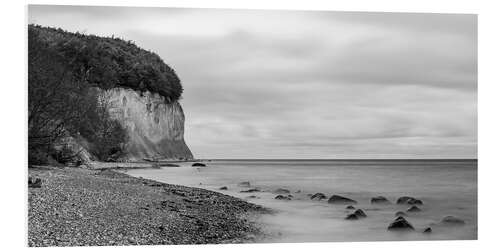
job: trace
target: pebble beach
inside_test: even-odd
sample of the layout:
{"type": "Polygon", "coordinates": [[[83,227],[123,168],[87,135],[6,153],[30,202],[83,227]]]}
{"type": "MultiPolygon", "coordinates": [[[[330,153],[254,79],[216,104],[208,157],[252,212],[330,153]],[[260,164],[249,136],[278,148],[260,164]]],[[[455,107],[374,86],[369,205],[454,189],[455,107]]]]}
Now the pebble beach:
{"type": "Polygon", "coordinates": [[[41,187],[28,187],[28,245],[32,247],[53,246],[82,246],[127,245],[190,244],[249,243],[258,241],[266,236],[259,228],[256,218],[271,211],[261,206],[249,203],[241,199],[204,189],[167,184],[141,178],[136,178],[110,169],[94,170],[75,168],[35,167],[29,169],[29,177],[42,179],[41,187]]]}

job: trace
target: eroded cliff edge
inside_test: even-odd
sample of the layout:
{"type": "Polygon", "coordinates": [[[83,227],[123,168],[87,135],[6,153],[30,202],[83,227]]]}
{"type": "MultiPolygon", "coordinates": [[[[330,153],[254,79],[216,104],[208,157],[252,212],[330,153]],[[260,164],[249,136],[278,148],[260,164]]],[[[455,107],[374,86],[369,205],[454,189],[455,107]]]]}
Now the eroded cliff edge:
{"type": "Polygon", "coordinates": [[[88,165],[95,160],[108,161],[134,161],[147,159],[158,160],[185,160],[194,158],[184,140],[184,114],[179,101],[182,95],[183,89],[180,80],[175,71],[153,52],[140,48],[131,41],[115,37],[104,37],[73,32],[31,24],[28,28],[29,36],[35,38],[29,43],[36,42],[37,47],[49,51],[63,66],[59,70],[77,80],[74,85],[83,84],[90,89],[97,89],[99,94],[108,105],[107,107],[112,119],[117,120],[126,131],[127,137],[124,147],[124,154],[111,153],[113,157],[96,157],[90,153],[95,146],[95,141],[80,131],[68,131],[67,136],[53,147],[60,152],[65,147],[78,154],[80,161],[88,165]]]}
{"type": "Polygon", "coordinates": [[[103,96],[110,104],[109,111],[114,119],[118,120],[127,131],[128,135],[128,141],[125,148],[127,160],[141,160],[146,158],[158,160],[165,159],[177,159],[181,160],[192,159],[193,155],[187,146],[184,140],[184,123],[185,117],[181,106],[177,100],[167,104],[164,97],[156,93],[152,93],[148,91],[141,92],[123,88],[113,88],[103,92],[103,96]]]}

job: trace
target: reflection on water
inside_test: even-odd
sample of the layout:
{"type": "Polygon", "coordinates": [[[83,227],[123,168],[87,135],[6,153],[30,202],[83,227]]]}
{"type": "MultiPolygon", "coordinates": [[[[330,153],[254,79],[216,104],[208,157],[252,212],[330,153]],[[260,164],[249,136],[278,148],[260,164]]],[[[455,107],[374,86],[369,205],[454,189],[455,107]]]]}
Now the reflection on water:
{"type": "Polygon", "coordinates": [[[129,174],[168,183],[205,188],[245,199],[251,202],[277,210],[277,214],[263,216],[262,221],[265,229],[277,236],[266,241],[273,242],[400,240],[460,240],[477,238],[477,160],[401,160],[393,161],[375,160],[352,161],[326,160],[273,160],[269,161],[257,160],[215,160],[207,163],[207,168],[195,168],[186,163],[180,168],[145,169],[128,170],[129,174]],[[395,211],[406,211],[408,205],[394,205],[396,198],[406,195],[413,196],[423,200],[422,212],[408,215],[407,219],[412,223],[417,231],[408,233],[388,232],[387,227],[394,219],[395,211]],[[338,194],[357,200],[355,207],[364,209],[368,217],[357,221],[344,221],[347,211],[344,205],[332,205],[324,201],[311,201],[306,194],[322,192],[328,196],[338,194]],[[453,215],[466,221],[466,226],[448,227],[437,224],[446,215],[453,215]],[[277,188],[288,188],[294,197],[291,201],[274,200],[275,194],[269,192],[277,188]],[[258,187],[265,192],[251,193],[239,193],[246,188],[238,187],[238,182],[249,181],[253,187],[258,187]],[[387,197],[394,204],[386,205],[370,205],[370,198],[379,195],[387,197]],[[433,233],[422,235],[421,231],[428,226],[432,227],[433,233]],[[228,190],[217,190],[222,186],[227,186],[228,190]],[[258,198],[247,198],[253,194],[258,198]]]}

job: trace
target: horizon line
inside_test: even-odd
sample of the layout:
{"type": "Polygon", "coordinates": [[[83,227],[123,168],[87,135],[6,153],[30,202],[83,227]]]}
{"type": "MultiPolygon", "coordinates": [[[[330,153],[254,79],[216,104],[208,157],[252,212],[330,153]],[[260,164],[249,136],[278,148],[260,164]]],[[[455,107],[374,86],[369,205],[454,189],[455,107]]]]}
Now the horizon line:
{"type": "Polygon", "coordinates": [[[331,160],[474,160],[478,161],[478,158],[358,158],[320,158],[267,158],[199,158],[194,160],[305,160],[303,161],[310,160],[326,160],[324,161],[331,160]]]}

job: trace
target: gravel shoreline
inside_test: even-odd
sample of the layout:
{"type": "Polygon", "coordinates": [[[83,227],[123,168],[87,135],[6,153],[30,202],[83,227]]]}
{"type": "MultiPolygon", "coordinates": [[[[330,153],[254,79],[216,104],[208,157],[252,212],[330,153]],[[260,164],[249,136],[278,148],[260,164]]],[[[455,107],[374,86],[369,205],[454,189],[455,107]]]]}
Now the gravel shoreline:
{"type": "Polygon", "coordinates": [[[266,237],[255,220],[261,214],[270,213],[270,210],[234,197],[203,189],[166,184],[151,180],[137,178],[111,170],[93,170],[74,168],[38,167],[29,169],[29,177],[42,179],[42,188],[28,188],[28,245],[33,247],[44,246],[91,246],[116,245],[201,244],[238,243],[251,243],[266,237]]]}

